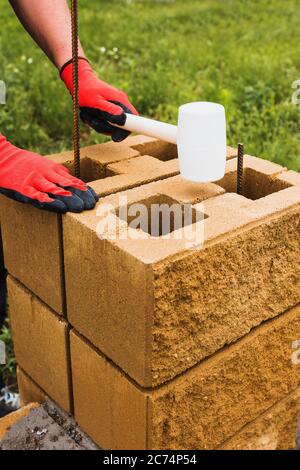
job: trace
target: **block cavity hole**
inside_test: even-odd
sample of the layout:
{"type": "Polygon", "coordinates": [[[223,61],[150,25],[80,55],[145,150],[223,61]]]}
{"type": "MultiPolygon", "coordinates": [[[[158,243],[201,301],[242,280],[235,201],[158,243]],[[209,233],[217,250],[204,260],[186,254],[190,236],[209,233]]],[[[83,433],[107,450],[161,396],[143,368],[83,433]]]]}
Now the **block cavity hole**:
{"type": "MultiPolygon", "coordinates": [[[[81,160],[81,179],[86,183],[92,182],[97,180],[104,179],[108,177],[115,176],[117,173],[107,169],[107,167],[98,161],[88,157],[82,157],[81,160]]],[[[74,175],[74,161],[65,162],[64,166],[68,168],[72,175],[74,175]]]]}
{"type": "MultiPolygon", "coordinates": [[[[267,196],[274,193],[290,187],[290,184],[277,179],[269,175],[262,173],[251,168],[245,168],[243,178],[243,188],[242,195],[248,199],[253,200],[257,200],[267,196]]],[[[237,171],[235,172],[231,172],[225,175],[224,178],[216,183],[217,184],[225,189],[226,192],[237,193],[237,171]]]]}
{"type": "Polygon", "coordinates": [[[162,161],[167,161],[172,160],[178,158],[177,145],[161,141],[155,141],[141,144],[131,147],[135,150],[139,152],[141,156],[146,155],[151,156],[158,159],[162,161]]]}
{"type": "Polygon", "coordinates": [[[132,228],[141,230],[154,237],[160,237],[171,233],[177,230],[182,229],[207,218],[207,215],[193,208],[191,204],[183,204],[165,195],[159,194],[133,203],[126,206],[119,207],[117,210],[117,216],[128,224],[132,228]]]}

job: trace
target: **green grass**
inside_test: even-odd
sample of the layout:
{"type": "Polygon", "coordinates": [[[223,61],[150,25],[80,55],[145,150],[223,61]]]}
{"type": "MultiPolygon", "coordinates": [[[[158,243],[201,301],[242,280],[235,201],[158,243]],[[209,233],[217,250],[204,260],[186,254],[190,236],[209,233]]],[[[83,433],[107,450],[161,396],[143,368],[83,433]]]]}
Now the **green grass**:
{"type": "MultiPolygon", "coordinates": [[[[298,0],[156,0],[151,1],[117,0],[80,0],[80,25],[82,42],[91,61],[101,78],[126,90],[141,114],[176,123],[178,105],[185,102],[199,100],[218,101],[226,106],[228,125],[228,142],[234,146],[240,140],[246,144],[246,151],[300,170],[300,141],[298,135],[300,123],[300,109],[291,103],[292,82],[300,77],[300,51],[298,9],[298,0]]],[[[33,149],[45,154],[71,147],[72,122],[70,100],[54,68],[23,30],[14,15],[7,0],[0,0],[0,79],[5,80],[8,88],[8,103],[0,108],[0,129],[17,145],[33,149]]],[[[87,144],[104,141],[103,137],[83,127],[84,141],[87,144]]]]}

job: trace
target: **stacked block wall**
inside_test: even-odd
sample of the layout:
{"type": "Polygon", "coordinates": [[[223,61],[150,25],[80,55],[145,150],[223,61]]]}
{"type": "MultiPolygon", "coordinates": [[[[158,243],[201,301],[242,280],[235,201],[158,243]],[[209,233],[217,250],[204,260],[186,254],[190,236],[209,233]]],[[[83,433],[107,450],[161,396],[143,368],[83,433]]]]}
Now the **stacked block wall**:
{"type": "MultiPolygon", "coordinates": [[[[249,156],[245,157],[245,180],[243,196],[235,195],[236,173],[236,152],[229,148],[226,176],[216,184],[197,185],[182,181],[178,175],[178,164],[174,147],[143,137],[137,137],[117,146],[110,144],[83,149],[83,176],[101,196],[98,207],[109,202],[117,211],[120,195],[126,195],[129,206],[140,201],[192,203],[194,210],[205,214],[205,220],[196,223],[203,225],[204,245],[198,250],[186,249],[186,241],[149,237],[145,240],[110,240],[108,234],[101,239],[97,236],[98,210],[60,217],[6,200],[1,201],[5,256],[9,273],[10,308],[17,359],[21,368],[19,374],[24,401],[29,390],[48,395],[68,411],[72,410],[74,396],[74,412],[80,426],[102,447],[115,449],[154,448],[234,448],[263,445],[258,438],[269,429],[269,447],[291,446],[291,432],[275,442],[283,409],[287,410],[286,423],[289,430],[293,430],[298,400],[299,368],[291,363],[292,343],[299,338],[300,264],[300,176],[277,165],[249,156]],[[267,355],[273,343],[278,346],[274,354],[267,355]],[[274,420],[273,435],[268,427],[273,415],[274,420]],[[25,323],[31,326],[24,332],[25,323]]],[[[51,158],[72,168],[70,152],[51,158]]]]}

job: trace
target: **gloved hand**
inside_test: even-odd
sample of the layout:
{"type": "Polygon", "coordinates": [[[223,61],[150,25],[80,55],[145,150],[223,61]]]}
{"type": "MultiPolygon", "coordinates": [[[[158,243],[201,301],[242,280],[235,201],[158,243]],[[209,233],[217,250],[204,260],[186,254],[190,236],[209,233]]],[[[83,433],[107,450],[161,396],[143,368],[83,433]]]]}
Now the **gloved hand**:
{"type": "Polygon", "coordinates": [[[7,141],[5,137],[0,134],[0,192],[10,198],[24,203],[28,203],[38,208],[59,213],[72,212],[81,212],[86,209],[92,209],[95,205],[98,197],[93,190],[80,180],[70,175],[69,171],[65,167],[35,153],[17,148],[7,141]]]}
{"type": "MultiPolygon", "coordinates": [[[[112,136],[112,141],[119,142],[125,139],[130,133],[124,130],[115,127],[111,124],[125,125],[126,117],[125,113],[138,114],[125,93],[98,79],[94,73],[88,61],[83,58],[79,58],[79,99],[80,113],[82,120],[96,130],[97,132],[112,136]]],[[[73,82],[72,77],[73,65],[72,60],[63,66],[60,72],[61,77],[72,96],[73,88],[73,82]]]]}

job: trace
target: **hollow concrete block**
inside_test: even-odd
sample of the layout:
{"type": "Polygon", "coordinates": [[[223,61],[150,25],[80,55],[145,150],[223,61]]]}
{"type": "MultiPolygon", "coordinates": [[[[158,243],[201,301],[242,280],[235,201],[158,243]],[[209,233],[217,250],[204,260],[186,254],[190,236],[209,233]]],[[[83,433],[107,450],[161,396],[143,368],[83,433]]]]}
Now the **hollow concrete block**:
{"type": "Polygon", "coordinates": [[[35,382],[18,366],[17,369],[17,374],[18,390],[19,390],[21,406],[24,406],[33,402],[43,404],[46,400],[47,396],[35,382]]]}
{"type": "MultiPolygon", "coordinates": [[[[87,432],[100,447],[113,450],[148,449],[213,449],[221,446],[232,437],[237,446],[242,439],[236,439],[239,431],[243,437],[243,428],[256,420],[265,420],[259,417],[277,403],[285,399],[291,400],[291,394],[300,386],[299,366],[292,362],[292,343],[300,336],[300,310],[299,306],[280,316],[265,323],[240,340],[167,383],[154,389],[144,389],[137,384],[72,329],[71,334],[71,358],[73,382],[75,418],[83,430],[87,432]]],[[[294,427],[290,425],[282,442],[282,446],[290,444],[295,435],[294,427]]],[[[293,397],[294,403],[291,414],[294,419],[298,398],[293,397]]],[[[276,429],[279,420],[272,422],[276,429]]]]}
{"type": "Polygon", "coordinates": [[[13,337],[15,356],[18,364],[33,380],[38,386],[68,413],[71,409],[71,397],[69,351],[69,344],[68,325],[45,304],[41,302],[38,298],[9,275],[8,280],[8,291],[9,313],[13,337]]]}
{"type": "Polygon", "coordinates": [[[222,348],[244,336],[261,323],[282,313],[300,302],[300,186],[297,181],[285,180],[286,168],[251,156],[245,156],[244,196],[235,194],[236,176],[236,159],[228,160],[225,178],[216,184],[196,184],[183,181],[177,176],[105,197],[98,204],[93,212],[78,214],[66,214],[63,225],[66,290],[68,317],[73,327],[143,387],[151,387],[159,385],[173,378],[222,348]],[[191,247],[188,235],[183,234],[180,238],[150,235],[140,228],[131,228],[120,214],[124,203],[129,210],[137,203],[143,203],[148,210],[154,203],[167,205],[189,203],[201,219],[190,224],[196,234],[201,234],[201,243],[191,247]],[[104,208],[108,209],[114,230],[105,226],[104,208]]]}

